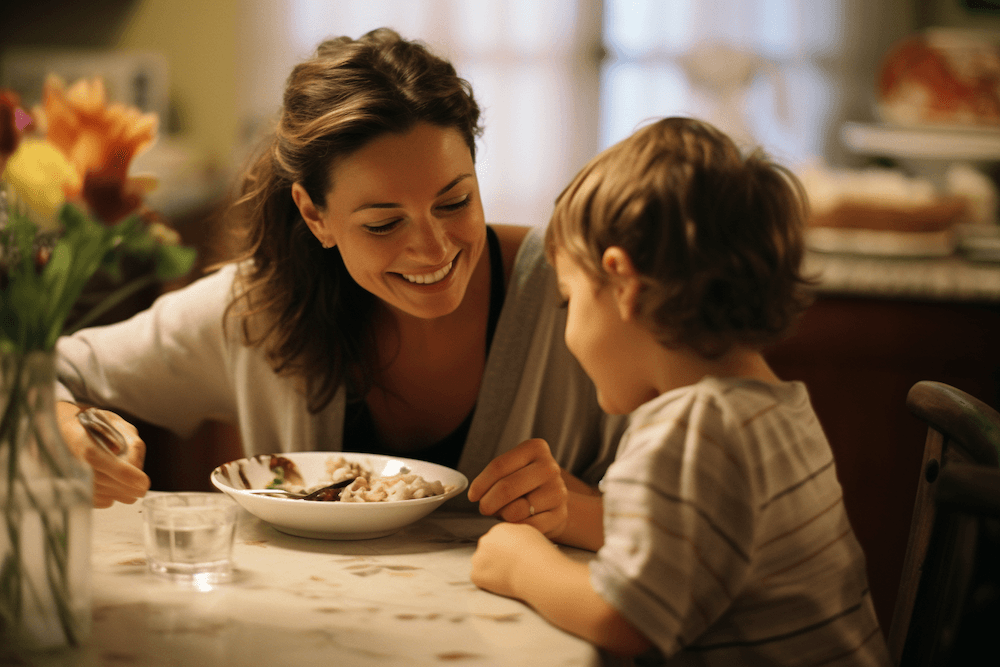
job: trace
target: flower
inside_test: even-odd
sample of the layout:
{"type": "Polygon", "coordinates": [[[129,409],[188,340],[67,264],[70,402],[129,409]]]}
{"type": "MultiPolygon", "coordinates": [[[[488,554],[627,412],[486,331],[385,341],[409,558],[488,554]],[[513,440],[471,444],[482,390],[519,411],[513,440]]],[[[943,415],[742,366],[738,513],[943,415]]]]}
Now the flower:
{"type": "Polygon", "coordinates": [[[16,112],[20,104],[19,97],[11,91],[0,91],[0,174],[3,173],[7,159],[17,149],[21,136],[21,130],[17,127],[16,112]]]}
{"type": "Polygon", "coordinates": [[[68,198],[79,193],[82,187],[82,181],[78,173],[60,150],[48,141],[28,138],[22,141],[19,148],[8,160],[6,169],[2,176],[12,187],[19,200],[24,202],[37,214],[46,220],[51,219],[68,198]]]}
{"type": "Polygon", "coordinates": [[[137,109],[119,104],[107,104],[104,86],[101,79],[81,80],[66,90],[61,79],[53,75],[45,81],[43,117],[47,128],[47,139],[65,154],[83,181],[83,198],[96,216],[109,224],[116,223],[137,209],[154,183],[147,178],[128,178],[128,168],[133,158],[155,141],[158,122],[156,114],[142,114],[137,109]]]}
{"type": "Polygon", "coordinates": [[[0,165],[6,165],[0,175],[0,351],[51,350],[73,312],[75,329],[85,325],[126,297],[149,285],[186,274],[194,263],[195,250],[181,246],[177,235],[163,232],[161,218],[144,206],[145,197],[157,183],[154,178],[128,175],[132,159],[155,141],[158,117],[121,104],[108,104],[102,79],[80,80],[67,89],[59,77],[51,76],[46,81],[42,106],[29,115],[21,109],[16,93],[0,90],[0,165]],[[103,301],[81,315],[77,303],[88,283],[99,273],[116,286],[103,301]],[[130,267],[140,267],[140,275],[123,280],[122,261],[127,259],[130,267]]]}

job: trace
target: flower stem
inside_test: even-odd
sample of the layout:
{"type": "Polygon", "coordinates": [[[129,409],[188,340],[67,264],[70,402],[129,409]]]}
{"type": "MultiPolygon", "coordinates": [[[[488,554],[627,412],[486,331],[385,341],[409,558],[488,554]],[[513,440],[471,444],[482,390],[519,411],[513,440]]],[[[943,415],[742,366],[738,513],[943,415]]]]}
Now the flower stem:
{"type": "Polygon", "coordinates": [[[64,333],[68,335],[88,326],[116,305],[125,299],[156,283],[159,279],[154,275],[147,275],[123,285],[110,294],[100,303],[92,309],[64,333]]]}

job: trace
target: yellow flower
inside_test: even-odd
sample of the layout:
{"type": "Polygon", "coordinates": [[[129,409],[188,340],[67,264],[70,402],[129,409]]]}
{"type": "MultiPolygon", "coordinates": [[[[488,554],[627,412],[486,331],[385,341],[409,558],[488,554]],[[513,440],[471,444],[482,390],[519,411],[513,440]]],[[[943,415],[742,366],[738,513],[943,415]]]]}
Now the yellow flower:
{"type": "Polygon", "coordinates": [[[8,161],[1,178],[10,184],[18,201],[22,201],[37,214],[43,218],[51,219],[68,197],[74,196],[80,192],[82,185],[82,179],[60,150],[46,140],[34,139],[24,139],[8,161]]]}

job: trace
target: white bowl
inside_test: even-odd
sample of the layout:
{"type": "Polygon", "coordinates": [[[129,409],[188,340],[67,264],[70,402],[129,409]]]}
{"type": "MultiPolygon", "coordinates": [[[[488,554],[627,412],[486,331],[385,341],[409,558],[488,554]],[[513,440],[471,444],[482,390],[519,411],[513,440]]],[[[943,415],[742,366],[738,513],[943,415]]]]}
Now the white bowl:
{"type": "Polygon", "coordinates": [[[247,511],[284,533],[303,537],[344,540],[368,539],[389,535],[427,515],[447,500],[463,492],[468,487],[468,480],[462,473],[441,465],[405,458],[361,453],[318,451],[274,454],[292,461],[299,470],[307,487],[319,484],[326,478],[326,463],[330,458],[340,456],[348,461],[357,462],[377,475],[390,475],[402,472],[413,472],[428,481],[439,481],[446,487],[453,487],[444,494],[425,498],[377,502],[326,502],[284,498],[248,493],[245,489],[262,489],[275,478],[268,464],[272,455],[262,455],[231,461],[216,468],[211,474],[212,485],[230,496],[247,511]]]}

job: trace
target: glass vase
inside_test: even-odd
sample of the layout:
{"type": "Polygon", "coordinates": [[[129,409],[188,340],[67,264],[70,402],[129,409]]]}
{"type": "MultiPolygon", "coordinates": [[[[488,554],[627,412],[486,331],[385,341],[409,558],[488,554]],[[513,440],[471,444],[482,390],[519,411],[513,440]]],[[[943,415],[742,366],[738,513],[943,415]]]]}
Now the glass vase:
{"type": "Polygon", "coordinates": [[[73,456],[61,436],[56,421],[54,383],[54,352],[39,351],[20,354],[0,352],[0,657],[50,651],[81,645],[89,635],[91,620],[90,561],[91,547],[92,471],[73,456]]]}

